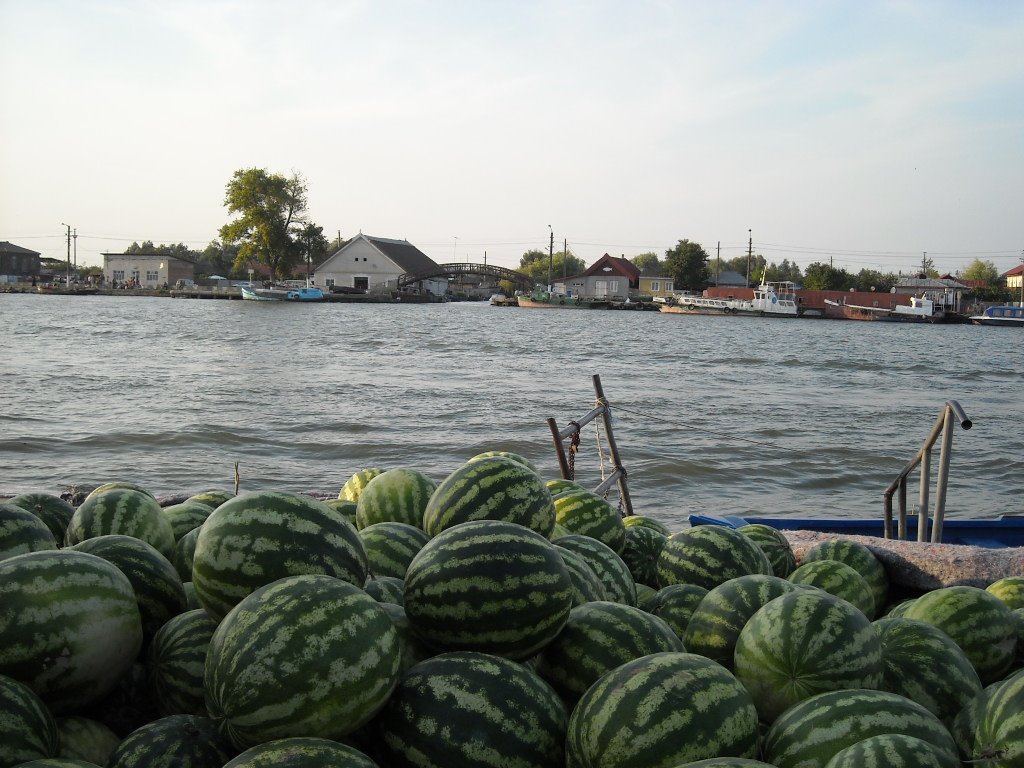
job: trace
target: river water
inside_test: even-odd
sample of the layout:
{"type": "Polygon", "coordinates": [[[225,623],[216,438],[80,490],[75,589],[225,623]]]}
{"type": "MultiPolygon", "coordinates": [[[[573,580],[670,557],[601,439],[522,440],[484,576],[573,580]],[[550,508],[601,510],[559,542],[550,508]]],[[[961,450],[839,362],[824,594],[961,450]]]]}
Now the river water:
{"type": "MultiPolygon", "coordinates": [[[[233,487],[236,460],[243,490],[337,491],[353,471],[372,466],[418,468],[437,481],[477,452],[499,448],[524,454],[550,479],[559,475],[547,417],[564,426],[594,407],[593,374],[599,374],[613,410],[613,426],[636,510],[678,527],[689,513],[881,516],[883,490],[913,456],[948,399],[958,399],[975,426],[954,435],[947,515],[983,518],[1024,511],[1024,333],[1006,328],[668,315],[651,312],[526,310],[471,303],[420,305],[289,304],[106,296],[74,297],[0,294],[0,493],[64,490],[66,486],[128,479],[159,494],[233,487]]],[[[593,423],[584,430],[576,466],[578,480],[593,488],[610,461],[593,423]]],[[[917,499],[916,477],[908,498],[917,499]]]]}

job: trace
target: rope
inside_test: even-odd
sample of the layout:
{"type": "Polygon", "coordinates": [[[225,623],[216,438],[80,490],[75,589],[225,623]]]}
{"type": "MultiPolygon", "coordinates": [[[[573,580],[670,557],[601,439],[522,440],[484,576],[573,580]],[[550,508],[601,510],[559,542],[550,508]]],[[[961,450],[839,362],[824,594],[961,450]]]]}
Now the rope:
{"type": "Polygon", "coordinates": [[[651,420],[686,428],[696,432],[700,432],[729,439],[766,447],[777,448],[777,444],[773,444],[744,437],[739,436],[733,433],[727,433],[693,426],[684,422],[666,418],[653,416],[644,412],[624,407],[620,405],[616,405],[617,410],[636,415],[651,420]]]}

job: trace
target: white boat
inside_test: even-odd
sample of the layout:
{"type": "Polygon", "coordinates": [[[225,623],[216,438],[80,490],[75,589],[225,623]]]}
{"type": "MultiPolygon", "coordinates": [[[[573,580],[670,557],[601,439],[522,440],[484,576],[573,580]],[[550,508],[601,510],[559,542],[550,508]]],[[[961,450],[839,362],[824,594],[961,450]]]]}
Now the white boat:
{"type": "Polygon", "coordinates": [[[1024,307],[1005,306],[995,306],[986,308],[981,315],[970,316],[971,323],[982,325],[1009,326],[1024,327],[1024,307]]]}
{"type": "Polygon", "coordinates": [[[325,300],[321,289],[314,287],[284,288],[277,287],[267,288],[259,288],[248,286],[241,286],[242,298],[246,300],[265,301],[321,302],[325,300]]]}
{"type": "Polygon", "coordinates": [[[965,322],[963,316],[937,307],[932,299],[925,296],[911,296],[909,305],[897,305],[892,308],[863,306],[825,299],[825,317],[835,319],[899,322],[958,323],[965,322]]]}
{"type": "Polygon", "coordinates": [[[658,307],[661,312],[679,314],[723,314],[771,317],[799,317],[799,312],[795,295],[795,286],[791,281],[770,283],[764,282],[755,288],[752,300],[727,299],[685,295],[676,297],[674,302],[662,304],[658,307]]]}

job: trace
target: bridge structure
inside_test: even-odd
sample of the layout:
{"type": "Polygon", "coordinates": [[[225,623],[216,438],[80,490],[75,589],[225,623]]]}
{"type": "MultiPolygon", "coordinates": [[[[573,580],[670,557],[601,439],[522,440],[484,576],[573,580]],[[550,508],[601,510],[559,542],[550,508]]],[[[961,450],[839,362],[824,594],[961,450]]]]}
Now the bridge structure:
{"type": "Polygon", "coordinates": [[[518,288],[525,291],[531,290],[534,285],[534,279],[523,273],[503,267],[494,265],[469,263],[450,263],[439,265],[435,268],[406,273],[399,277],[397,283],[399,288],[405,287],[424,280],[443,277],[451,279],[469,275],[490,277],[511,282],[518,288]]]}

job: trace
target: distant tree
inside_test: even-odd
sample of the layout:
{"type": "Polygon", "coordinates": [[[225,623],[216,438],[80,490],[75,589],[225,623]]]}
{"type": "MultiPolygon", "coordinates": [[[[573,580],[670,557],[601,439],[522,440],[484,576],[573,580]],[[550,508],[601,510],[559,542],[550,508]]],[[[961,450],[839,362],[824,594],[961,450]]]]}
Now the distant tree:
{"type": "Polygon", "coordinates": [[[677,289],[696,290],[702,289],[708,283],[708,256],[700,244],[684,239],[679,241],[675,247],[666,251],[666,256],[664,262],[665,269],[673,279],[674,285],[677,289]]]}
{"type": "Polygon", "coordinates": [[[796,283],[801,283],[803,279],[803,273],[801,269],[795,262],[791,262],[787,259],[783,259],[781,263],[777,265],[773,262],[768,266],[767,279],[773,282],[790,281],[796,283]]]}
{"type": "Polygon", "coordinates": [[[327,255],[333,255],[351,241],[350,239],[343,239],[339,233],[327,243],[326,252],[327,255]]]}
{"type": "Polygon", "coordinates": [[[537,249],[533,249],[523,253],[518,270],[532,278],[535,283],[547,285],[548,279],[550,262],[550,273],[552,281],[560,280],[563,276],[574,276],[587,269],[585,262],[571,253],[560,251],[553,254],[537,249]]]}
{"type": "Polygon", "coordinates": [[[238,244],[238,252],[233,266],[239,270],[250,264],[262,264],[268,268],[271,280],[289,274],[295,265],[301,261],[303,253],[300,237],[307,220],[307,183],[300,173],[294,172],[290,177],[268,173],[265,169],[251,168],[236,171],[226,187],[225,204],[229,213],[238,217],[221,227],[220,234],[225,243],[238,244]]]}
{"type": "Polygon", "coordinates": [[[306,261],[307,276],[311,274],[312,268],[320,263],[327,254],[330,243],[323,235],[323,227],[308,222],[299,234],[299,238],[306,261]]]}
{"type": "Polygon", "coordinates": [[[853,276],[853,286],[856,290],[868,292],[872,291],[881,292],[889,292],[892,287],[895,286],[899,279],[897,275],[893,273],[883,273],[877,270],[863,269],[853,276]]]}
{"type": "Polygon", "coordinates": [[[657,254],[653,252],[646,252],[630,258],[631,263],[642,271],[649,270],[656,273],[663,265],[657,254]]]}
{"type": "Polygon", "coordinates": [[[236,271],[233,267],[238,250],[237,246],[230,245],[226,246],[217,240],[212,240],[201,253],[197,261],[197,273],[209,275],[217,274],[229,276],[236,271]]]}
{"type": "Polygon", "coordinates": [[[963,279],[970,280],[984,281],[988,286],[994,286],[999,280],[1000,274],[994,263],[990,261],[985,261],[975,258],[962,272],[963,279]]]}
{"type": "Polygon", "coordinates": [[[840,268],[836,268],[830,264],[816,262],[809,265],[805,270],[804,287],[811,290],[837,290],[846,291],[856,287],[856,279],[845,270],[840,268]]]}
{"type": "Polygon", "coordinates": [[[152,254],[163,255],[182,258],[195,261],[199,258],[199,252],[192,250],[182,243],[174,244],[166,244],[154,245],[153,241],[147,240],[142,243],[134,242],[126,249],[125,253],[130,254],[152,254]]]}

